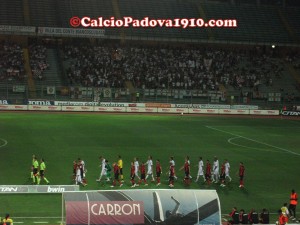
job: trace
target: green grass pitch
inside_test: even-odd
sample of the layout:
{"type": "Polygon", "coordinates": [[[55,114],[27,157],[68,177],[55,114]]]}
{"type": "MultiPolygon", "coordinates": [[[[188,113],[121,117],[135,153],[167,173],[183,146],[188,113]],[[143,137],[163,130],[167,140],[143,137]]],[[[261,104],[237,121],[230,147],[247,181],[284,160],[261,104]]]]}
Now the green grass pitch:
{"type": "MultiPolygon", "coordinates": [[[[208,158],[211,162],[216,155],[219,159],[220,163],[227,158],[231,165],[231,174],[233,181],[223,188],[216,184],[209,185],[193,183],[189,188],[200,189],[216,189],[220,197],[222,214],[227,214],[234,205],[239,209],[244,208],[247,212],[253,207],[259,211],[263,208],[267,208],[272,212],[276,212],[284,202],[288,202],[291,189],[295,189],[300,192],[299,166],[300,154],[300,120],[295,120],[262,118],[217,116],[161,115],[93,114],[67,113],[63,114],[55,113],[20,113],[0,112],[0,131],[1,175],[0,184],[30,184],[29,180],[31,159],[32,154],[36,154],[39,158],[44,157],[48,170],[46,175],[52,184],[71,184],[72,162],[79,157],[85,160],[88,171],[87,175],[88,185],[81,190],[92,190],[111,189],[109,184],[103,185],[95,182],[100,173],[98,156],[102,155],[111,162],[117,161],[117,155],[122,155],[124,163],[124,173],[126,181],[122,189],[130,188],[129,179],[130,161],[135,157],[146,161],[148,155],[152,155],[154,160],[160,159],[163,167],[163,183],[159,188],[168,188],[166,172],[170,155],[175,157],[177,174],[179,178],[175,184],[175,188],[185,188],[182,183],[183,173],[179,168],[184,162],[184,157],[189,154],[191,161],[193,178],[196,177],[198,157],[202,155],[204,162],[208,158]],[[239,182],[236,174],[240,161],[244,162],[246,168],[244,189],[238,188],[239,182]]],[[[0,195],[1,202],[0,207],[0,213],[10,212],[13,217],[59,217],[61,213],[61,196],[56,194],[18,195],[6,195],[0,195]]],[[[154,183],[148,186],[139,188],[157,188],[154,183]]]]}

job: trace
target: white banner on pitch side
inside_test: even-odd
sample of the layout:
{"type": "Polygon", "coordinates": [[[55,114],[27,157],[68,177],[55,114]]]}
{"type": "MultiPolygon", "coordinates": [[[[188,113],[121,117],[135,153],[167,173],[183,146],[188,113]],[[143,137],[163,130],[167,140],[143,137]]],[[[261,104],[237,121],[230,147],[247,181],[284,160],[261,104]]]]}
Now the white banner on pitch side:
{"type": "Polygon", "coordinates": [[[119,190],[68,192],[63,192],[63,198],[66,208],[66,224],[71,225],[80,224],[84,225],[91,224],[142,224],[155,225],[159,224],[172,225],[221,225],[221,213],[219,197],[215,190],[201,190],[161,189],[145,189],[140,191],[132,190],[119,190]]]}

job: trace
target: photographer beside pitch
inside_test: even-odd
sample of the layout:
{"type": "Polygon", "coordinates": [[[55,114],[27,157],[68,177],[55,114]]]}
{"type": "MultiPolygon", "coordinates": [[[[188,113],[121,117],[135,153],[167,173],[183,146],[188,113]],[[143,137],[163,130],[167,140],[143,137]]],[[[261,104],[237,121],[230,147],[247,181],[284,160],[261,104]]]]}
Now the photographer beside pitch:
{"type": "Polygon", "coordinates": [[[6,214],[6,215],[2,222],[3,222],[2,225],[13,225],[13,220],[11,219],[9,214],[6,214]]]}

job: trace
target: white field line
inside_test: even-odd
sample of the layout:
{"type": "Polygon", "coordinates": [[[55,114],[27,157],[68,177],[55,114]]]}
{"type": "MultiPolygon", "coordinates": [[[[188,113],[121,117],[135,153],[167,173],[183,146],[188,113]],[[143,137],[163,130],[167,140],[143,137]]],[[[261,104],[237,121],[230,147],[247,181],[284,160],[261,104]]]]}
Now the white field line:
{"type": "Polygon", "coordinates": [[[6,146],[8,143],[8,141],[4,139],[0,138],[0,139],[3,143],[4,144],[0,145],[0,148],[6,146]]]}
{"type": "Polygon", "coordinates": [[[233,142],[233,140],[241,138],[242,137],[233,137],[231,138],[230,138],[226,141],[229,143],[233,145],[245,148],[252,149],[260,151],[275,152],[280,152],[282,151],[270,150],[259,148],[252,147],[238,144],[233,142]]]}
{"type": "Polygon", "coordinates": [[[224,133],[229,134],[233,136],[242,138],[254,142],[274,148],[294,155],[300,156],[300,154],[286,149],[282,148],[266,143],[262,142],[246,137],[239,135],[226,131],[215,128],[210,126],[206,126],[207,128],[218,131],[224,133]]]}

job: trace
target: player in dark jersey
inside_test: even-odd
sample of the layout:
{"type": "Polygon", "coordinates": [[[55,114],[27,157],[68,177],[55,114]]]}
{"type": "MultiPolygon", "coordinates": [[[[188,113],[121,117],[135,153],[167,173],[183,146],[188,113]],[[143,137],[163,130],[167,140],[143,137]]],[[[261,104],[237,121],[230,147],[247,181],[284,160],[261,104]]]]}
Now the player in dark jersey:
{"type": "Polygon", "coordinates": [[[244,186],[244,180],[245,168],[243,162],[240,162],[239,172],[240,182],[239,188],[243,188],[244,186]]]}
{"type": "Polygon", "coordinates": [[[148,186],[148,184],[146,180],[146,167],[144,162],[142,162],[140,167],[141,179],[139,180],[139,184],[143,183],[141,182],[143,181],[145,186],[148,186]]]}
{"type": "Polygon", "coordinates": [[[75,159],[73,162],[73,177],[72,178],[74,182],[76,178],[77,166],[77,162],[75,159]]]}
{"type": "Polygon", "coordinates": [[[212,183],[211,182],[211,165],[208,159],[206,162],[206,163],[205,178],[208,184],[212,183]]]}
{"type": "Polygon", "coordinates": [[[169,175],[169,187],[173,188],[174,186],[175,172],[175,168],[173,164],[173,163],[170,162],[169,175]]]}
{"type": "Polygon", "coordinates": [[[160,162],[161,161],[157,159],[156,162],[156,174],[157,184],[155,185],[159,186],[161,184],[160,181],[160,177],[162,172],[162,168],[160,162]]]}
{"type": "Polygon", "coordinates": [[[131,163],[130,172],[130,179],[132,186],[131,185],[132,188],[137,186],[137,184],[135,182],[135,168],[133,160],[131,163]]]}
{"type": "Polygon", "coordinates": [[[225,164],[224,162],[221,166],[220,180],[221,182],[220,186],[223,187],[227,186],[225,184],[225,164]]]}
{"type": "Polygon", "coordinates": [[[118,164],[114,162],[113,164],[114,178],[113,183],[111,187],[115,187],[116,186],[116,182],[118,182],[121,188],[123,185],[119,179],[119,177],[120,171],[119,173],[119,168],[118,164]]]}
{"type": "Polygon", "coordinates": [[[187,159],[186,157],[185,162],[183,166],[180,170],[184,169],[184,173],[185,173],[184,179],[183,181],[185,185],[189,185],[191,181],[190,176],[190,164],[188,158],[187,159]]]}

